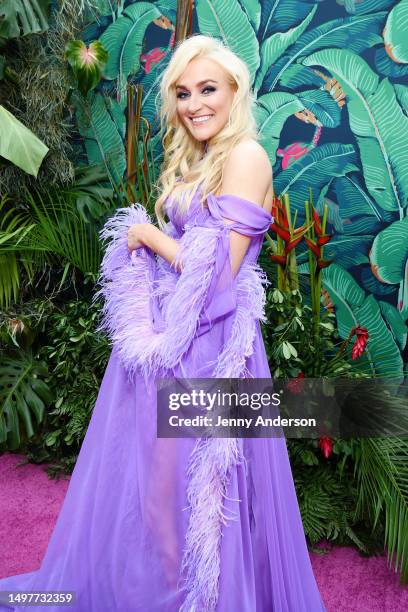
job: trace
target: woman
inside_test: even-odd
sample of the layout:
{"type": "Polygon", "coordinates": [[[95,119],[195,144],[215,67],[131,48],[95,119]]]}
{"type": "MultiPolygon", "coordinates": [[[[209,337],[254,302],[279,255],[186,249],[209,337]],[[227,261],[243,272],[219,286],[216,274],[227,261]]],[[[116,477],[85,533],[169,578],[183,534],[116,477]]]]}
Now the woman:
{"type": "Polygon", "coordinates": [[[184,41],[176,50],[161,80],[165,159],[160,181],[162,192],[155,206],[161,229],[153,226],[140,204],[120,211],[107,223],[102,236],[110,240],[102,266],[101,292],[105,299],[103,326],[111,337],[114,348],[64,503],[40,570],[0,581],[0,590],[76,591],[75,611],[262,612],[324,612],[310,563],[284,439],[162,438],[156,435],[156,386],[158,378],[247,377],[271,378],[258,322],[263,319],[264,278],[256,263],[265,233],[271,222],[272,174],[268,156],[257,142],[248,70],[243,62],[217,40],[199,35],[184,41]]]}

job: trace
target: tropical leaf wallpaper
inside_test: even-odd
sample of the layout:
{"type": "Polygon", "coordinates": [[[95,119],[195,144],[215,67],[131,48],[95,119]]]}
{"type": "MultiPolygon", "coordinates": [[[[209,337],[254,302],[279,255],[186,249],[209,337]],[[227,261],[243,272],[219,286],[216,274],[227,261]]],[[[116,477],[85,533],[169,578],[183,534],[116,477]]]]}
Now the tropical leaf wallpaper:
{"type": "MultiPolygon", "coordinates": [[[[319,211],[328,203],[329,230],[335,234],[324,254],[336,262],[325,270],[324,287],[327,299],[335,306],[340,334],[346,338],[351,327],[358,323],[369,328],[370,338],[367,364],[372,374],[402,376],[406,369],[408,298],[408,0],[195,0],[193,30],[221,38],[248,64],[257,98],[257,119],[262,142],[273,164],[275,193],[290,194],[291,205],[302,219],[305,200],[312,196],[319,211]]],[[[176,15],[176,0],[141,1],[93,0],[95,21],[82,35],[86,44],[99,39],[110,54],[100,86],[88,95],[90,113],[77,112],[77,118],[84,145],[83,154],[90,163],[106,162],[113,177],[119,181],[125,172],[125,137],[126,83],[133,82],[143,84],[142,115],[148,119],[156,136],[155,159],[160,162],[160,140],[158,136],[157,89],[158,80],[172,53],[176,15]]],[[[298,254],[300,270],[306,254],[298,254]]]]}

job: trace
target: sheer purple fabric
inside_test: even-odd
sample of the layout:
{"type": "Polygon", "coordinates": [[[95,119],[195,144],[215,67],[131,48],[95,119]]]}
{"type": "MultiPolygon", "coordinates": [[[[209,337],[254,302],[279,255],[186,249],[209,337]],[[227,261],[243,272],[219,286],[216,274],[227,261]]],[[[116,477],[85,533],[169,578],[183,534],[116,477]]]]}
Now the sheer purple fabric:
{"type": "MultiPolygon", "coordinates": [[[[321,612],[325,611],[311,567],[284,438],[231,440],[158,439],[156,435],[156,377],[161,375],[183,377],[240,376],[271,377],[260,329],[264,303],[263,276],[256,263],[271,216],[262,208],[235,195],[207,196],[207,207],[202,210],[197,193],[187,214],[181,214],[174,201],[168,200],[168,233],[181,242],[178,260],[184,262],[181,274],[146,249],[127,254],[126,229],[132,223],[149,221],[140,206],[120,211],[105,229],[105,236],[111,240],[102,268],[102,293],[105,299],[104,324],[114,346],[82,448],[58,519],[41,567],[37,571],[0,580],[0,590],[76,591],[76,604],[67,608],[79,612],[321,612]],[[237,278],[232,278],[229,256],[229,233],[231,229],[253,237],[237,278]]],[[[17,606],[15,610],[61,610],[60,606],[17,606]]],[[[0,605],[1,612],[15,608],[0,605]]]]}

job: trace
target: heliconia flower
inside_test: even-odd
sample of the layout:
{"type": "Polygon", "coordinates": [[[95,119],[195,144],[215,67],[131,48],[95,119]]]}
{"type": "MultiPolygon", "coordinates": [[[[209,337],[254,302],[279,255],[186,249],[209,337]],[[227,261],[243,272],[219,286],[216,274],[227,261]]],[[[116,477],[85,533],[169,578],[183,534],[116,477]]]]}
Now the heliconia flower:
{"type": "Polygon", "coordinates": [[[320,219],[318,214],[314,207],[312,207],[313,216],[314,220],[314,225],[316,234],[320,237],[323,235],[320,219]]]}
{"type": "Polygon", "coordinates": [[[326,459],[332,454],[333,448],[333,439],[327,436],[324,436],[319,439],[318,445],[326,459]]]}
{"type": "Polygon", "coordinates": [[[352,328],[350,332],[350,337],[356,334],[357,338],[352,348],[352,359],[355,360],[361,356],[364,352],[366,347],[369,336],[368,331],[365,327],[357,326],[352,328]]]}
{"type": "Polygon", "coordinates": [[[273,254],[271,256],[270,254],[270,259],[275,262],[282,266],[282,267],[286,267],[287,262],[287,258],[285,255],[281,255],[273,254]]]}
{"type": "Polygon", "coordinates": [[[294,248],[300,243],[303,237],[303,234],[291,240],[285,245],[285,253],[286,255],[294,248]]]}
{"type": "Polygon", "coordinates": [[[270,225],[270,229],[276,233],[279,236],[286,242],[290,241],[291,237],[290,232],[275,221],[270,225]]]}
{"type": "Polygon", "coordinates": [[[318,258],[317,261],[317,269],[321,269],[326,268],[332,264],[334,260],[330,259],[331,260],[327,260],[322,258],[318,258]]]}
{"type": "Polygon", "coordinates": [[[304,372],[299,372],[297,376],[294,378],[289,380],[287,384],[287,389],[293,393],[294,394],[299,394],[304,388],[304,380],[305,376],[304,372]]]}
{"type": "Polygon", "coordinates": [[[310,250],[314,253],[317,258],[320,258],[321,252],[320,253],[320,248],[314,241],[310,239],[305,236],[305,240],[310,250]]]}
{"type": "Polygon", "coordinates": [[[277,155],[283,158],[282,161],[282,169],[284,170],[289,167],[292,163],[310,151],[311,146],[301,142],[296,142],[290,145],[289,145],[283,149],[277,149],[277,155]]]}
{"type": "Polygon", "coordinates": [[[145,61],[145,73],[148,74],[154,66],[156,64],[167,54],[159,48],[154,48],[147,53],[140,56],[140,60],[145,61]]]}
{"type": "Polygon", "coordinates": [[[320,235],[322,236],[318,236],[317,243],[318,246],[323,246],[327,244],[333,237],[333,235],[320,235]]]}

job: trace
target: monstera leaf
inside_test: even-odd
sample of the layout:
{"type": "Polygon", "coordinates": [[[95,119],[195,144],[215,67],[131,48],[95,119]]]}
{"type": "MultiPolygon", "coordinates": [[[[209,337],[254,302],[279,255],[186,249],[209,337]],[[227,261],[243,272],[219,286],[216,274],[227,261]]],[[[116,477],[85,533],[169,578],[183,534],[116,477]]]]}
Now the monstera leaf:
{"type": "Polygon", "coordinates": [[[357,139],[367,187],[370,194],[381,208],[390,211],[398,211],[401,217],[403,208],[407,205],[408,193],[408,157],[405,153],[405,135],[408,130],[408,118],[398,102],[394,88],[386,78],[379,83],[379,78],[362,58],[345,49],[328,49],[316,53],[303,60],[304,65],[321,65],[339,80],[347,96],[350,127],[357,139]]]}
{"type": "Polygon", "coordinates": [[[40,166],[49,149],[41,140],[6,109],[0,105],[0,155],[22,169],[26,172],[36,177],[40,166]]]}
{"type": "Polygon", "coordinates": [[[388,16],[383,34],[386,52],[394,62],[408,64],[408,0],[401,0],[391,11],[388,16]]]}
{"type": "Polygon", "coordinates": [[[27,436],[31,437],[35,432],[32,416],[36,419],[37,425],[43,421],[45,407],[53,400],[50,391],[44,379],[47,375],[47,369],[45,364],[34,359],[32,355],[28,354],[17,359],[2,357],[0,365],[0,443],[7,443],[8,448],[12,450],[18,448],[21,442],[20,431],[20,420],[24,425],[27,436]]]}
{"type": "Polygon", "coordinates": [[[239,0],[234,0],[197,0],[196,5],[196,10],[199,26],[200,33],[222,39],[228,46],[234,52],[245,61],[250,72],[252,82],[260,62],[259,53],[259,43],[255,32],[246,14],[243,12],[239,0]]]}
{"type": "Polygon", "coordinates": [[[122,15],[107,28],[99,39],[105,49],[108,51],[109,57],[107,64],[104,70],[104,77],[111,80],[119,77],[120,86],[123,86],[128,76],[137,72],[140,67],[140,57],[144,37],[146,29],[151,22],[160,16],[160,10],[153,4],[149,2],[140,2],[130,5],[124,10],[122,15]]]}
{"type": "Polygon", "coordinates": [[[399,283],[405,279],[407,272],[408,250],[408,216],[401,220],[394,222],[376,236],[370,254],[370,260],[373,271],[378,279],[382,282],[390,284],[395,284],[399,283]]]}
{"type": "Polygon", "coordinates": [[[335,176],[342,176],[357,169],[355,152],[353,146],[336,143],[329,143],[313,149],[308,153],[296,161],[287,169],[279,173],[274,182],[275,193],[278,195],[290,192],[291,204],[302,216],[304,212],[304,202],[310,198],[310,189],[312,193],[313,201],[318,202],[322,189],[326,187],[335,176]]]}
{"type": "Polygon", "coordinates": [[[334,20],[323,24],[304,33],[293,46],[289,48],[287,53],[280,58],[275,64],[271,66],[266,75],[262,87],[262,92],[274,90],[289,68],[303,57],[319,50],[334,47],[350,49],[356,53],[360,53],[381,41],[380,33],[387,13],[382,12],[371,15],[366,15],[334,20]]]}
{"type": "Polygon", "coordinates": [[[255,93],[261,86],[268,68],[283,54],[290,45],[294,44],[299,37],[306,29],[313,17],[318,7],[314,6],[304,20],[297,26],[290,29],[286,32],[278,32],[265,39],[261,44],[260,53],[260,65],[256,75],[254,86],[255,93]]]}
{"type": "Polygon", "coordinates": [[[369,333],[369,340],[364,358],[360,358],[357,365],[368,371],[373,375],[386,376],[392,376],[397,379],[402,378],[404,366],[400,351],[390,330],[385,322],[379,305],[372,295],[366,296],[364,291],[350,274],[337,264],[333,264],[323,271],[323,286],[327,291],[334,306],[339,334],[343,338],[348,337],[350,330],[353,326],[360,325],[366,327],[369,333]]]}
{"type": "Polygon", "coordinates": [[[6,38],[15,38],[26,35],[46,31],[48,28],[48,17],[50,0],[2,0],[0,7],[0,37],[6,38]]]}

